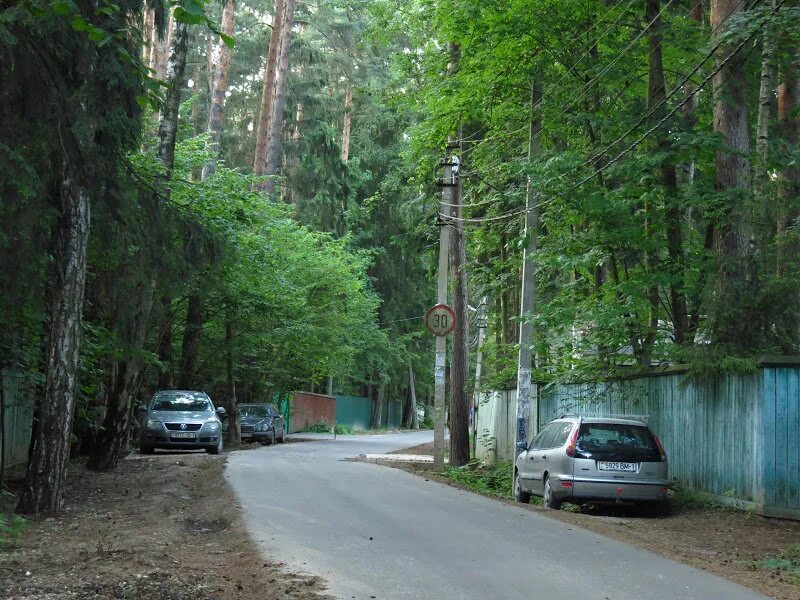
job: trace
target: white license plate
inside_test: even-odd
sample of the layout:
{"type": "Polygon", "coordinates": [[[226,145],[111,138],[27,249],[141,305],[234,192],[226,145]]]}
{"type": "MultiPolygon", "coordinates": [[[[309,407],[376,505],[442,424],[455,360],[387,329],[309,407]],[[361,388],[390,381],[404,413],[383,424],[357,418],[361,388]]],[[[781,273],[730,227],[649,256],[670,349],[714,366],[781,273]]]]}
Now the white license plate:
{"type": "Polygon", "coordinates": [[[253,434],[248,432],[242,432],[241,434],[241,438],[251,438],[253,434]]]}
{"type": "Polygon", "coordinates": [[[616,462],[598,461],[598,470],[609,471],[636,472],[636,463],[620,462],[616,462]]]}
{"type": "Polygon", "coordinates": [[[175,432],[170,435],[174,439],[194,439],[195,437],[195,433],[193,432],[175,432]]]}

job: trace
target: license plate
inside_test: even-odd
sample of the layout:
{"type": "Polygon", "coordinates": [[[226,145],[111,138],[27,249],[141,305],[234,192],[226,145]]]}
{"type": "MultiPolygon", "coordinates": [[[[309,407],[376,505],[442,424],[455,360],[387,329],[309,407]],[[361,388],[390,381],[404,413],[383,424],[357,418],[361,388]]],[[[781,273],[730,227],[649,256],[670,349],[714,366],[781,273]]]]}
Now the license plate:
{"type": "Polygon", "coordinates": [[[241,438],[251,438],[253,434],[248,432],[242,432],[241,434],[241,438]]]}
{"type": "Polygon", "coordinates": [[[195,433],[191,432],[175,432],[170,435],[174,439],[194,439],[195,437],[195,433]]]}
{"type": "Polygon", "coordinates": [[[605,471],[611,471],[634,472],[636,471],[636,463],[620,462],[616,462],[598,461],[598,469],[605,471]]]}

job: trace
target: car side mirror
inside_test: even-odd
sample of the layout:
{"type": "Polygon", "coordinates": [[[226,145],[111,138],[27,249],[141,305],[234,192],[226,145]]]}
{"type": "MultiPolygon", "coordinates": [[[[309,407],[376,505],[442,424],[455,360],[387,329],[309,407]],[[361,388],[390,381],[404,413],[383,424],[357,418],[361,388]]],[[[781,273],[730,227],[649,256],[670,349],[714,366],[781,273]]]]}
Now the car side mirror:
{"type": "Polygon", "coordinates": [[[515,446],[519,449],[524,451],[527,450],[528,446],[526,442],[522,441],[518,441],[515,446]]]}
{"type": "Polygon", "coordinates": [[[226,413],[225,408],[221,406],[216,408],[216,413],[221,417],[225,417],[226,415],[226,413]]]}

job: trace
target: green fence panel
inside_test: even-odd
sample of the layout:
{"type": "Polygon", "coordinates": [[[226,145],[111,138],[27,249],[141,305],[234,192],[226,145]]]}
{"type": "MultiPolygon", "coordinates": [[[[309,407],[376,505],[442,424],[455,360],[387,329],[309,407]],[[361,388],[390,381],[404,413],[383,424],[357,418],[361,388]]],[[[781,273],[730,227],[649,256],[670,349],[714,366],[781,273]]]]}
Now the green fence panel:
{"type": "Polygon", "coordinates": [[[355,429],[364,430],[368,429],[370,424],[372,406],[372,402],[369,398],[349,396],[335,396],[336,400],[336,420],[338,424],[346,425],[355,429]]]}
{"type": "Polygon", "coordinates": [[[384,422],[387,429],[399,429],[402,423],[402,417],[403,401],[389,400],[384,422]]]}

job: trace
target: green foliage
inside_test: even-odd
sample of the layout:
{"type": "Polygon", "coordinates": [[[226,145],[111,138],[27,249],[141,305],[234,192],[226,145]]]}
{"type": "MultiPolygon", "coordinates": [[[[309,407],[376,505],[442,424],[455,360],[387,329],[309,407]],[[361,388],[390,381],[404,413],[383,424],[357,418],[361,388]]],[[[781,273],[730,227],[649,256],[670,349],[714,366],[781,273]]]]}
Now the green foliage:
{"type": "Polygon", "coordinates": [[[753,561],[753,565],[756,569],[788,573],[791,577],[791,581],[797,585],[800,585],[800,543],[792,544],[782,551],[779,555],[761,560],[753,561]]]}
{"type": "Polygon", "coordinates": [[[485,465],[479,461],[474,460],[461,467],[446,467],[443,476],[460,484],[471,490],[483,494],[508,499],[513,499],[513,464],[509,462],[502,462],[492,465],[485,465]]]}
{"type": "Polygon", "coordinates": [[[319,433],[332,433],[332,428],[324,419],[312,424],[308,424],[302,431],[304,432],[319,433]]]}
{"type": "Polygon", "coordinates": [[[352,435],[356,433],[352,426],[344,424],[337,423],[334,430],[337,435],[352,435]]]}
{"type": "Polygon", "coordinates": [[[18,539],[29,524],[27,520],[17,515],[11,515],[0,512],[0,550],[6,550],[15,546],[18,539]]]}

